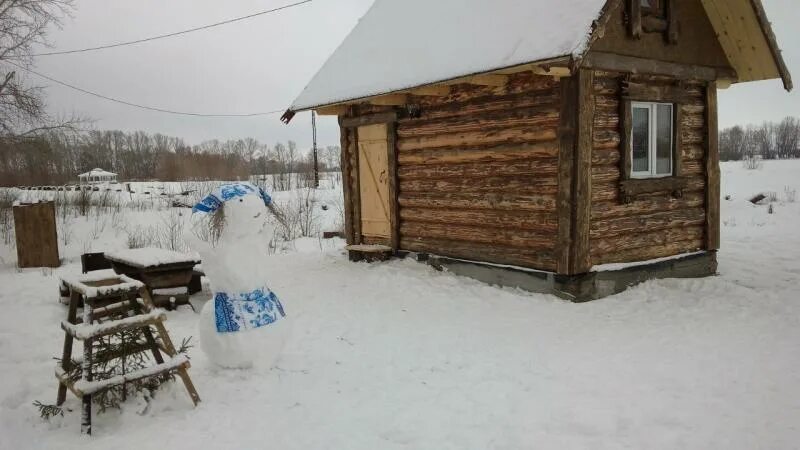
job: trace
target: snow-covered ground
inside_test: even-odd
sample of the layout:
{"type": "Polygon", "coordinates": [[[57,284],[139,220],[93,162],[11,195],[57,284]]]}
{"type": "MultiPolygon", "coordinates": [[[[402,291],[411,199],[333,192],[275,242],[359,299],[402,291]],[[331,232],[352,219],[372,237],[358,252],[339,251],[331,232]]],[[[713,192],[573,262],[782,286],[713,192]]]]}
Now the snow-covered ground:
{"type": "MultiPolygon", "coordinates": [[[[54,357],[60,353],[63,335],[58,324],[67,312],[56,300],[58,276],[80,272],[77,256],[93,225],[73,226],[74,242],[62,250],[67,263],[57,270],[18,270],[13,267],[13,249],[0,247],[0,364],[0,449],[218,449],[484,449],[556,448],[563,449],[796,449],[800,440],[800,306],[797,286],[800,276],[800,203],[788,202],[785,188],[800,189],[800,161],[767,162],[759,171],[745,171],[739,163],[723,164],[722,206],[723,248],[719,255],[721,277],[696,280],[651,281],[617,296],[586,304],[571,304],[552,297],[492,287],[405,260],[372,265],[348,263],[341,242],[304,238],[268,257],[272,267],[271,287],[280,295],[293,321],[293,334],[276,369],[217,370],[197,348],[191,349],[191,374],[203,402],[194,409],[180,382],[159,393],[146,411],[144,401],[130,401],[121,412],[112,411],[96,417],[93,437],[80,436],[78,400],[69,396],[66,416],[42,421],[32,401],[55,401],[54,357]],[[746,199],[761,191],[778,193],[770,215],[766,205],[753,206],[746,199]]],[[[125,247],[127,231],[114,225],[126,221],[144,224],[166,212],[135,211],[113,218],[93,242],[104,249],[125,247]]],[[[167,325],[174,340],[196,334],[198,315],[184,309],[169,313],[167,325]]],[[[210,295],[204,292],[192,299],[199,304],[210,295]]]]}

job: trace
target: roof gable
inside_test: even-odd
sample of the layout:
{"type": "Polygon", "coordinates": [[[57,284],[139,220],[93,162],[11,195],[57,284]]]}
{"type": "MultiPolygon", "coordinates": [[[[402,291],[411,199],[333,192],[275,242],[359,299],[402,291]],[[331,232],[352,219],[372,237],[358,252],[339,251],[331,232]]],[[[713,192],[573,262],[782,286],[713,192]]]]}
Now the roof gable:
{"type": "Polygon", "coordinates": [[[624,1],[609,5],[608,21],[601,36],[590,46],[590,50],[681,64],[731,69],[731,65],[722,49],[700,0],[679,0],[675,13],[678,26],[677,38],[674,43],[667,40],[664,32],[643,32],[639,39],[631,39],[630,28],[626,22],[627,8],[624,1]]]}

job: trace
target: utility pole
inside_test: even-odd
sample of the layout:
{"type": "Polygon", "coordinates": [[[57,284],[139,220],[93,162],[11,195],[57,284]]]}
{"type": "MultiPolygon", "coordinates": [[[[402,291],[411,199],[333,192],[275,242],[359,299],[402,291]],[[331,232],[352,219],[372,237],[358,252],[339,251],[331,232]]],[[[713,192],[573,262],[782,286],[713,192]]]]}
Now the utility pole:
{"type": "Polygon", "coordinates": [[[316,119],[316,112],[312,110],[312,119],[313,141],[313,158],[314,184],[314,188],[317,189],[319,188],[319,181],[318,158],[317,140],[316,119]]]}

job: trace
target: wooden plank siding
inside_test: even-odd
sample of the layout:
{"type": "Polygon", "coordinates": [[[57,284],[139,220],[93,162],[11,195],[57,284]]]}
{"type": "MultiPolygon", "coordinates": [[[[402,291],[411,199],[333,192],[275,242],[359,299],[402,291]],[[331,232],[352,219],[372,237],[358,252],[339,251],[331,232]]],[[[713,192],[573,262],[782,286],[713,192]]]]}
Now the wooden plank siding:
{"type": "MultiPolygon", "coordinates": [[[[687,96],[677,117],[681,144],[678,151],[681,174],[687,181],[682,196],[676,198],[672,192],[656,192],[636,196],[626,204],[620,195],[622,151],[625,145],[620,117],[623,112],[621,101],[621,82],[625,74],[595,70],[593,86],[595,110],[591,165],[591,222],[589,232],[591,261],[593,265],[647,260],[690,252],[706,248],[707,232],[706,194],[707,176],[706,165],[708,138],[706,111],[707,98],[704,83],[697,81],[685,81],[687,96]]],[[[634,82],[652,86],[674,85],[675,81],[664,77],[640,75],[626,75],[634,82]]]]}
{"type": "Polygon", "coordinates": [[[400,248],[404,250],[432,253],[444,256],[556,271],[558,221],[556,199],[559,187],[559,130],[561,103],[561,89],[558,79],[525,73],[511,76],[506,86],[454,85],[447,97],[411,97],[411,102],[420,108],[414,117],[401,117],[396,124],[396,137],[400,248]]]}

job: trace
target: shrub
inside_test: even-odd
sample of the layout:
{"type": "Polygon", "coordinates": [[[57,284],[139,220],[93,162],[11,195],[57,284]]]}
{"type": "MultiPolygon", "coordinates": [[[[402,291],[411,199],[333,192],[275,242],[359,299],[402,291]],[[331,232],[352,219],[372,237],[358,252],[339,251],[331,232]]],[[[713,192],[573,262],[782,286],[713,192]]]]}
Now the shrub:
{"type": "Polygon", "coordinates": [[[301,189],[296,192],[295,197],[285,204],[274,206],[282,220],[279,220],[279,224],[277,233],[281,240],[286,241],[290,241],[302,237],[311,237],[316,235],[319,231],[318,216],[315,208],[316,200],[313,189],[301,189]]]}
{"type": "Polygon", "coordinates": [[[743,160],[743,166],[748,170],[757,170],[763,168],[763,162],[760,156],[748,155],[743,160]]]}
{"type": "Polygon", "coordinates": [[[137,226],[128,232],[127,244],[128,248],[133,249],[157,246],[158,240],[156,230],[152,227],[145,227],[137,226]]]}
{"type": "Polygon", "coordinates": [[[12,208],[15,201],[19,200],[19,196],[16,191],[9,189],[0,189],[0,236],[5,245],[9,245],[15,241],[13,218],[13,212],[12,208]]]}
{"type": "Polygon", "coordinates": [[[777,202],[778,198],[778,196],[777,192],[768,192],[765,194],[768,202],[769,204],[777,202]]]}
{"type": "Polygon", "coordinates": [[[158,233],[159,247],[175,251],[185,251],[187,246],[184,240],[184,232],[185,224],[181,211],[174,209],[170,209],[166,214],[162,214],[161,219],[161,223],[158,229],[158,233]]]}
{"type": "Polygon", "coordinates": [[[794,189],[788,186],[786,186],[784,190],[785,196],[785,200],[789,203],[794,203],[796,200],[796,189],[794,189]]]}

